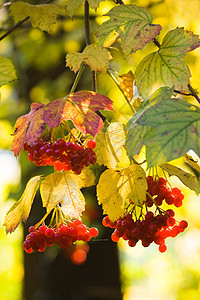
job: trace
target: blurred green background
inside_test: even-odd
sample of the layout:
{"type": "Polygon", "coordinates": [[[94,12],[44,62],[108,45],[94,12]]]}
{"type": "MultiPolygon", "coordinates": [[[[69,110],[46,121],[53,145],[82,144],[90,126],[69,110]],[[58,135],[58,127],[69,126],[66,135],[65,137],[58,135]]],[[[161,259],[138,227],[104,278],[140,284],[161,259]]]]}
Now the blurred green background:
{"type": "MultiPolygon", "coordinates": [[[[83,19],[83,5],[81,5],[73,19],[60,18],[49,34],[32,27],[28,21],[0,42],[0,55],[11,59],[17,71],[19,80],[1,88],[0,115],[0,229],[0,300],[24,300],[23,294],[24,276],[24,255],[22,247],[23,237],[23,230],[22,225],[11,235],[6,236],[3,226],[4,216],[14,201],[19,199],[28,180],[36,174],[40,174],[42,169],[37,168],[28,161],[26,154],[22,152],[17,160],[11,150],[13,128],[16,120],[19,116],[28,112],[31,103],[36,101],[46,104],[50,101],[67,95],[75,78],[75,74],[65,67],[65,55],[71,52],[82,51],[85,47],[83,19]]],[[[176,211],[177,219],[186,219],[190,223],[187,231],[178,237],[167,242],[168,248],[167,252],[160,254],[156,246],[152,245],[146,249],[139,245],[134,248],[129,248],[125,242],[119,242],[118,248],[119,252],[123,300],[200,300],[200,223],[199,219],[200,205],[200,198],[180,183],[175,177],[169,180],[176,186],[180,186],[185,195],[184,206],[176,211]]],[[[196,34],[200,34],[200,0],[154,0],[139,0],[135,1],[123,0],[126,4],[130,3],[148,8],[152,14],[155,24],[160,24],[163,29],[159,38],[160,41],[168,30],[174,29],[178,26],[192,31],[196,34]]],[[[112,113],[108,117],[126,123],[131,116],[131,112],[122,95],[108,75],[104,73],[98,75],[98,92],[107,96],[113,100],[116,114],[112,113]]],[[[132,54],[125,61],[121,52],[113,49],[112,53],[113,59],[110,63],[112,68],[121,74],[134,70],[143,57],[157,48],[152,44],[148,44],[144,49],[132,54]]],[[[197,49],[186,55],[186,61],[190,68],[192,76],[191,83],[195,89],[199,89],[200,83],[200,50],[197,49]]],[[[92,35],[101,23],[107,19],[101,16],[107,12],[115,5],[113,1],[101,1],[98,11],[90,10],[91,16],[90,27],[92,35]]],[[[4,1],[0,1],[0,32],[2,36],[13,24],[4,1]]],[[[89,68],[86,68],[77,89],[91,89],[91,76],[89,68]]],[[[188,170],[181,158],[174,163],[188,170]]],[[[46,168],[42,172],[48,173],[51,169],[46,168]]],[[[57,1],[56,3],[65,3],[65,1],[57,1]]]]}

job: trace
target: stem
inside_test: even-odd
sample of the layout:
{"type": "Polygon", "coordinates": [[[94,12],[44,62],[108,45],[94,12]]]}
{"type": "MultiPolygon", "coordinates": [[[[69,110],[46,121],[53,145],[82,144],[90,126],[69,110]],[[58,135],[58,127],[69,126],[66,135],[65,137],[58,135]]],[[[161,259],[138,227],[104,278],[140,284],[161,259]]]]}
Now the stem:
{"type": "Polygon", "coordinates": [[[120,86],[118,81],[114,75],[108,70],[107,71],[107,72],[109,75],[113,80],[116,84],[122,93],[125,99],[132,111],[133,113],[137,112],[135,110],[130,103],[126,96],[125,96],[123,91],[120,86]]]}
{"type": "MultiPolygon", "coordinates": [[[[88,1],[85,1],[85,9],[84,13],[85,29],[85,36],[86,44],[87,46],[91,44],[90,31],[89,21],[90,17],[89,14],[89,6],[88,1]]],[[[92,71],[92,89],[95,93],[97,91],[97,87],[96,72],[94,71],[92,71]]]]}
{"type": "Polygon", "coordinates": [[[85,64],[81,64],[80,68],[76,76],[72,86],[69,94],[73,93],[75,90],[77,86],[81,76],[85,67],[85,64]]]}
{"type": "Polygon", "coordinates": [[[43,218],[33,227],[37,228],[42,224],[50,213],[52,211],[48,212],[43,216],[43,218]]]}
{"type": "Polygon", "coordinates": [[[197,94],[196,92],[190,84],[188,84],[188,87],[191,93],[191,95],[195,97],[195,98],[198,102],[199,103],[200,103],[200,99],[197,94]]]}

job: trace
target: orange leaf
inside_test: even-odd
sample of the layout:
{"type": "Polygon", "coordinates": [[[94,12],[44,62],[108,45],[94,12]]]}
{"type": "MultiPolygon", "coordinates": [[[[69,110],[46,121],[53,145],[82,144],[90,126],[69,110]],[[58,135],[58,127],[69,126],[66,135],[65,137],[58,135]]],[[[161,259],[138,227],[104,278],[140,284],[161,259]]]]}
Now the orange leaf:
{"type": "Polygon", "coordinates": [[[133,93],[134,77],[132,71],[129,71],[129,72],[120,76],[119,77],[119,85],[124,94],[130,102],[132,100],[134,95],[133,93]]]}
{"type": "Polygon", "coordinates": [[[95,92],[82,90],[69,95],[63,99],[57,99],[53,101],[47,105],[44,111],[43,120],[48,124],[49,128],[57,127],[61,123],[65,120],[70,120],[74,123],[75,127],[79,130],[84,134],[90,134],[95,137],[101,130],[103,126],[103,122],[101,118],[96,114],[96,111],[101,110],[113,110],[112,101],[104,95],[99,94],[95,92]]]}
{"type": "Polygon", "coordinates": [[[31,111],[27,114],[18,118],[15,125],[14,130],[14,140],[12,146],[12,151],[14,151],[15,156],[17,156],[22,148],[25,141],[27,141],[31,145],[41,134],[43,132],[45,123],[42,118],[43,113],[45,105],[40,103],[33,103],[31,106],[31,111]]]}

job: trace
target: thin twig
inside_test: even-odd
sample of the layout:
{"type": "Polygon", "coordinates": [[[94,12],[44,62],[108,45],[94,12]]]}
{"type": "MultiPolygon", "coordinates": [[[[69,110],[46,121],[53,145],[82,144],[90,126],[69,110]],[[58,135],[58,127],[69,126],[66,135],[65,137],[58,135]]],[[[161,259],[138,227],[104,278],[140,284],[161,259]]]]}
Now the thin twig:
{"type": "MultiPolygon", "coordinates": [[[[86,45],[90,45],[91,44],[90,31],[89,21],[90,17],[89,12],[89,6],[88,1],[85,1],[85,9],[84,13],[85,29],[85,35],[86,45]]],[[[92,71],[92,90],[96,92],[97,91],[97,87],[96,72],[94,71],[92,71]]]]}
{"type": "Polygon", "coordinates": [[[153,41],[156,46],[160,49],[161,45],[160,44],[156,38],[154,38],[153,41]]]}
{"type": "Polygon", "coordinates": [[[122,0],[115,0],[113,1],[117,4],[124,4],[122,0]]]}
{"type": "Polygon", "coordinates": [[[26,18],[21,21],[20,21],[15,25],[12,27],[4,34],[0,37],[0,41],[4,39],[5,38],[17,28],[22,25],[25,21],[26,21],[31,17],[26,17],[26,18]]]}
{"type": "MultiPolygon", "coordinates": [[[[27,17],[20,21],[9,29],[7,32],[0,37],[0,41],[2,40],[15,30],[17,28],[20,26],[31,17],[27,16],[27,17]]],[[[48,0],[43,4],[47,4],[53,0],[48,0]]],[[[6,6],[10,5],[9,4],[9,3],[9,2],[5,4],[7,4],[6,6]]]]}
{"type": "Polygon", "coordinates": [[[175,93],[180,94],[186,96],[192,96],[192,94],[190,93],[181,92],[177,90],[174,90],[175,93]]]}

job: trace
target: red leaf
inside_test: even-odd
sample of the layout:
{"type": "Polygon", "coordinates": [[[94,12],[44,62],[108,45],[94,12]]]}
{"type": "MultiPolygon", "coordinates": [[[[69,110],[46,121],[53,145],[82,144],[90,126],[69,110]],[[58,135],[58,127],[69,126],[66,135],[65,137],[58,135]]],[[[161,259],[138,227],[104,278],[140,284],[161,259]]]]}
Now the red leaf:
{"type": "Polygon", "coordinates": [[[12,146],[12,151],[14,151],[15,156],[17,156],[22,148],[25,141],[26,141],[31,145],[41,134],[43,132],[45,123],[42,117],[45,105],[40,103],[33,103],[31,106],[31,111],[27,114],[18,118],[15,125],[14,132],[14,140],[12,146]]]}
{"type": "Polygon", "coordinates": [[[95,112],[99,110],[113,110],[112,101],[107,97],[97,93],[90,91],[79,91],[69,95],[63,99],[57,99],[53,101],[47,105],[44,111],[43,120],[47,123],[49,128],[56,127],[65,120],[70,120],[74,123],[75,127],[79,130],[84,134],[90,134],[96,136],[100,132],[103,125],[103,121],[95,112]]]}

